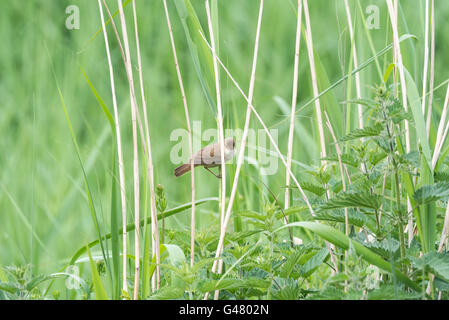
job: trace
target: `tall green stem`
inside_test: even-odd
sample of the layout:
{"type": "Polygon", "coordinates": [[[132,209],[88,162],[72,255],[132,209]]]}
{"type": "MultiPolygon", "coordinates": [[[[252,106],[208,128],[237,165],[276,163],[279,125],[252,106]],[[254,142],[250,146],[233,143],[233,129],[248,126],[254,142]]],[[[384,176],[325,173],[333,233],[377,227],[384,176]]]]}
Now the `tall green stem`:
{"type": "MultiPolygon", "coordinates": [[[[392,142],[394,138],[394,126],[390,131],[389,120],[385,114],[385,110],[382,110],[383,116],[386,123],[386,127],[389,140],[390,156],[394,170],[394,174],[396,190],[396,202],[399,221],[398,220],[399,230],[400,250],[401,260],[403,261],[405,258],[405,242],[403,232],[404,228],[403,217],[400,202],[401,197],[400,196],[398,165],[394,157],[394,148],[392,142]]],[[[402,261],[401,264],[402,266],[402,261]]]]}

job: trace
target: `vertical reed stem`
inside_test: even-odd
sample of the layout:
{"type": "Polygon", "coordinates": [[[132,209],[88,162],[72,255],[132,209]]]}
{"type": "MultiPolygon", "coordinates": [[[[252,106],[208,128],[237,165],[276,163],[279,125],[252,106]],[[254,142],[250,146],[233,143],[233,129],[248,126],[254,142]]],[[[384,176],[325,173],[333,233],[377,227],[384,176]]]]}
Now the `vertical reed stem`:
{"type": "MultiPolygon", "coordinates": [[[[355,38],[352,23],[351,14],[348,2],[348,0],[345,0],[345,6],[348,25],[352,47],[352,51],[353,59],[354,69],[357,69],[358,67],[357,51],[355,43],[355,38]]],[[[357,99],[361,99],[361,91],[360,78],[360,74],[357,72],[355,75],[356,95],[357,99]]],[[[358,106],[358,112],[359,124],[359,128],[363,128],[364,127],[363,120],[363,112],[362,107],[359,103],[358,106]]]]}
{"type": "MultiPolygon", "coordinates": [[[[127,223],[126,194],[125,185],[125,179],[121,138],[119,118],[116,97],[113,69],[108,41],[101,0],[98,0],[102,26],[104,37],[106,50],[109,69],[114,113],[118,159],[119,167],[119,180],[121,200],[122,218],[122,223],[125,227],[127,223]]],[[[127,280],[127,233],[126,228],[123,228],[122,238],[123,244],[122,278],[122,289],[126,292],[128,291],[127,280]]]]}
{"type": "MultiPolygon", "coordinates": [[[[303,0],[304,12],[306,27],[306,39],[309,61],[313,92],[314,96],[318,97],[319,95],[315,65],[314,59],[313,46],[311,27],[308,4],[307,0],[303,0]]],[[[321,148],[320,155],[321,159],[326,157],[326,148],[324,132],[323,127],[322,115],[320,103],[320,98],[315,98],[315,108],[319,133],[320,144],[321,148]]],[[[321,160],[322,167],[326,165],[326,160],[321,160]]]]}
{"type": "MultiPolygon", "coordinates": [[[[134,163],[133,168],[134,176],[135,198],[135,209],[139,209],[139,204],[136,205],[136,197],[139,197],[138,185],[139,183],[138,156],[137,146],[137,124],[138,122],[140,136],[145,156],[147,156],[147,146],[139,113],[137,107],[137,103],[135,95],[133,78],[130,59],[128,39],[126,29],[126,22],[123,11],[121,0],[118,0],[119,9],[122,25],[122,29],[124,41],[124,46],[122,44],[115,23],[106,3],[105,0],[103,2],[109,17],[119,45],[120,50],[125,67],[130,90],[131,110],[133,125],[133,133],[136,133],[133,137],[134,155],[134,163]],[[126,55],[123,48],[125,47],[126,55]],[[136,186],[136,181],[137,183],[137,189],[136,186]]],[[[160,283],[160,256],[158,232],[156,231],[154,240],[156,243],[156,262],[157,264],[156,269],[158,288],[160,283]]],[[[139,255],[139,261],[140,261],[140,239],[137,238],[138,243],[134,245],[139,251],[136,255],[139,255]]],[[[140,263],[138,261],[136,268],[139,274],[140,272],[140,263]]],[[[138,226],[136,228],[136,235],[139,235],[138,226]]],[[[153,202],[153,210],[155,213],[155,203],[153,202]]],[[[135,219],[135,222],[139,225],[140,221],[135,219]]],[[[146,160],[150,163],[151,158],[146,160]]],[[[153,170],[150,166],[148,170],[153,170]]],[[[152,219],[154,224],[156,219],[152,219]]],[[[149,154],[151,157],[151,150],[149,154]]]]}
{"type": "Polygon", "coordinates": [[[423,73],[422,77],[423,81],[422,96],[422,112],[424,116],[426,111],[425,105],[426,107],[426,101],[425,97],[427,86],[428,69],[429,51],[429,0],[426,0],[425,5],[425,25],[424,56],[423,73]]]}
{"type": "MultiPolygon", "coordinates": [[[[405,112],[408,110],[407,103],[407,92],[404,73],[403,67],[403,63],[399,40],[398,29],[398,25],[396,13],[397,7],[393,7],[392,0],[386,0],[392,25],[393,35],[394,50],[396,54],[398,62],[398,68],[400,80],[402,97],[402,101],[405,112]]],[[[405,120],[406,152],[409,153],[410,151],[410,140],[409,125],[408,120],[405,120]]]]}
{"type": "MultiPolygon", "coordinates": [[[[299,56],[300,50],[301,21],[302,15],[302,11],[301,0],[298,0],[298,9],[297,25],[296,34],[295,53],[294,64],[293,87],[291,109],[290,123],[288,143],[287,163],[286,178],[285,200],[284,207],[286,209],[288,209],[290,205],[290,193],[291,191],[289,187],[290,183],[290,176],[287,171],[290,170],[292,161],[293,143],[294,138],[295,116],[296,105],[297,101],[298,81],[299,56]]],[[[284,223],[288,223],[288,218],[287,215],[284,219],[284,223]]]]}
{"type": "MultiPolygon", "coordinates": [[[[446,135],[446,133],[445,126],[448,108],[449,100],[449,85],[448,85],[445,99],[441,116],[437,132],[436,140],[435,144],[434,153],[432,159],[432,169],[434,169],[438,160],[446,135]]],[[[446,125],[446,128],[449,123],[449,120],[446,125]]]]}
{"type": "MultiPolygon", "coordinates": [[[[237,190],[240,171],[243,163],[244,154],[246,146],[246,139],[247,139],[251,113],[251,104],[254,91],[255,75],[257,63],[258,51],[263,8],[263,0],[261,0],[260,4],[257,28],[255,42],[252,68],[247,101],[248,102],[244,129],[241,143],[238,149],[239,153],[237,162],[237,166],[231,192],[230,197],[220,232],[220,240],[217,247],[216,256],[217,258],[221,256],[227,225],[230,219],[230,215],[237,190]]],[[[215,60],[219,62],[227,73],[227,71],[217,56],[214,49],[209,46],[209,47],[213,53],[215,60]]],[[[217,261],[214,261],[212,272],[216,272],[218,266],[217,261]]],[[[205,294],[205,299],[207,300],[209,294],[205,294]]]]}
{"type": "MultiPolygon", "coordinates": [[[[429,88],[428,109],[427,113],[426,126],[427,134],[429,137],[430,130],[430,126],[432,110],[433,103],[434,81],[434,76],[435,54],[435,25],[434,6],[434,2],[435,1],[431,0],[430,7],[431,5],[431,18],[430,16],[431,32],[430,65],[430,73],[429,88]]],[[[422,97],[425,99],[425,96],[422,97]]]]}
{"type": "MultiPolygon", "coordinates": [[[[133,8],[133,12],[135,32],[138,64],[139,80],[141,92],[142,106],[144,116],[145,130],[146,141],[147,161],[148,181],[150,188],[150,207],[152,219],[152,240],[154,251],[158,252],[160,251],[159,240],[159,232],[157,224],[157,214],[154,185],[154,170],[152,158],[151,145],[149,130],[146,101],[145,97],[143,79],[141,58],[140,51],[140,43],[138,35],[137,15],[136,12],[135,0],[132,1],[133,8]]],[[[158,265],[157,270],[157,286],[159,289],[160,283],[160,268],[158,265]]],[[[135,299],[137,299],[138,292],[137,290],[138,286],[135,286],[134,295],[135,299]]]]}
{"type": "Polygon", "coordinates": [[[170,20],[167,5],[165,0],[163,0],[166,17],[169,33],[171,43],[175,66],[176,70],[181,93],[184,106],[184,110],[186,119],[188,135],[189,145],[190,160],[191,170],[191,186],[192,200],[191,223],[191,245],[190,264],[192,268],[194,264],[195,242],[195,184],[194,169],[193,148],[192,143],[193,145],[192,137],[189,112],[185,93],[181,74],[177,57],[175,44],[170,20]]]}
{"type": "MultiPolygon", "coordinates": [[[[218,61],[230,79],[234,84],[240,93],[245,99],[248,103],[248,105],[262,126],[267,135],[275,150],[285,167],[287,167],[286,161],[279,148],[277,144],[263,120],[257,111],[229,71],[224,65],[221,60],[217,57],[218,61]]],[[[237,185],[235,180],[238,174],[236,173],[229,203],[227,209],[225,218],[223,231],[225,231],[230,218],[231,213],[232,205],[235,195],[237,185]]],[[[315,213],[309,201],[307,196],[294,175],[291,170],[287,170],[294,182],[298,188],[311,214],[315,217],[315,213]]],[[[221,233],[218,246],[217,247],[216,258],[218,258],[221,254],[220,248],[222,248],[224,240],[224,234],[226,233],[221,233]]],[[[239,159],[237,163],[237,172],[239,172],[243,158],[243,149],[240,149],[239,154],[239,159]]],[[[216,272],[217,265],[218,265],[216,260],[211,271],[216,272]]],[[[212,50],[211,46],[207,42],[203,35],[201,34],[203,39],[211,50],[212,50]]],[[[245,140],[242,140],[242,145],[245,140]]],[[[259,20],[260,20],[261,15],[260,13],[259,20]]]]}
{"type": "MultiPolygon", "coordinates": [[[[205,0],[205,5],[208,23],[210,38],[212,49],[214,53],[213,58],[213,62],[215,78],[216,95],[217,103],[217,110],[218,116],[217,120],[218,124],[218,134],[220,147],[221,176],[221,191],[219,207],[220,207],[220,231],[222,232],[225,213],[226,199],[226,176],[224,154],[224,139],[223,116],[223,112],[221,106],[221,100],[219,74],[219,70],[217,62],[216,54],[216,50],[213,27],[212,24],[210,11],[209,0],[205,0]]],[[[220,258],[219,263],[219,268],[218,272],[221,273],[222,265],[223,262],[220,258]]],[[[215,293],[215,300],[218,299],[218,290],[215,293]]]]}
{"type": "Polygon", "coordinates": [[[133,144],[133,167],[134,189],[134,219],[136,227],[135,228],[135,273],[134,290],[133,299],[137,299],[136,291],[138,290],[138,285],[140,269],[140,230],[139,226],[140,220],[140,201],[139,168],[138,151],[137,128],[137,106],[134,99],[131,97],[135,96],[131,65],[128,39],[125,19],[123,9],[122,1],[118,0],[119,10],[125,51],[126,61],[125,65],[128,73],[130,73],[129,84],[131,107],[132,128],[133,144]]]}

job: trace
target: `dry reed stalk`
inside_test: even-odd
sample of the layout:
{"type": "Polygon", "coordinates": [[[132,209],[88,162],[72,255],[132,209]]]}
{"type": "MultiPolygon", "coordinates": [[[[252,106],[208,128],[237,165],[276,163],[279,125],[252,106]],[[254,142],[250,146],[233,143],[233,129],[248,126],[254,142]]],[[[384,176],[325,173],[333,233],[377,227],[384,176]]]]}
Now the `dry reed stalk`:
{"type": "MultiPolygon", "coordinates": [[[[341,157],[342,152],[338,144],[337,139],[334,132],[330,121],[327,112],[324,112],[326,119],[326,123],[333,139],[337,155],[341,175],[343,191],[346,191],[346,182],[344,176],[344,168],[341,157]]],[[[346,207],[345,210],[345,233],[348,237],[349,233],[349,229],[348,212],[346,207]]]]}
{"type": "MultiPolygon", "coordinates": [[[[245,94],[237,82],[223,63],[213,50],[201,32],[199,33],[230,79],[247,102],[248,106],[255,115],[269,138],[283,164],[287,169],[287,163],[278,146],[269,131],[267,127],[250,100],[245,94]]],[[[223,230],[224,231],[220,236],[219,243],[217,247],[216,258],[221,257],[221,251],[223,247],[225,231],[230,219],[231,211],[236,191],[240,169],[243,161],[244,149],[246,141],[245,132],[247,136],[247,128],[244,129],[244,138],[242,138],[236,172],[230,198],[226,212],[223,230]]],[[[312,216],[316,215],[309,201],[307,196],[290,168],[288,173],[298,188],[312,216]]],[[[258,31],[256,37],[256,49],[259,36],[263,0],[261,0],[261,5],[258,23],[258,31]]],[[[336,266],[336,260],[326,241],[326,244],[331,254],[331,259],[336,266]]],[[[217,268],[217,260],[213,263],[212,272],[216,273],[217,268]]],[[[257,57],[257,50],[255,50],[254,56],[257,57]]],[[[255,67],[255,59],[253,62],[253,70],[255,67]]],[[[205,299],[207,300],[209,294],[206,294],[205,299]]],[[[247,120],[248,118],[248,112],[247,114],[247,120]]]]}
{"type": "MultiPolygon", "coordinates": [[[[121,54],[125,67],[127,77],[130,88],[131,107],[132,115],[134,110],[133,106],[135,106],[135,113],[138,125],[139,125],[139,130],[141,141],[144,151],[145,156],[147,156],[147,148],[145,138],[139,113],[137,107],[137,103],[135,95],[133,78],[132,74],[132,70],[133,69],[129,68],[131,64],[125,55],[124,49],[119,36],[115,23],[108,7],[105,1],[106,0],[102,0],[105,7],[111,22],[120,50],[121,54]]],[[[158,233],[156,233],[156,258],[157,264],[156,269],[158,288],[160,283],[160,258],[158,233]]],[[[124,20],[123,7],[120,6],[120,0],[118,0],[119,4],[119,11],[121,11],[121,17],[123,13],[123,22],[124,20]]],[[[126,36],[126,45],[127,51],[129,54],[129,46],[127,40],[127,33],[126,36]]],[[[122,27],[126,33],[126,20],[125,23],[125,28],[122,27]]],[[[125,42],[125,36],[124,39],[125,42]]]]}
{"type": "MultiPolygon", "coordinates": [[[[398,63],[398,68],[401,87],[402,99],[403,106],[405,111],[408,111],[407,104],[407,92],[404,73],[402,56],[399,41],[398,28],[397,17],[397,13],[395,13],[395,9],[397,10],[397,6],[394,8],[391,0],[386,0],[389,12],[393,32],[393,36],[394,50],[397,57],[398,63]]],[[[405,120],[406,152],[409,153],[410,151],[410,141],[409,124],[408,120],[405,120]]]]}
{"type": "MultiPolygon", "coordinates": [[[[215,40],[210,11],[209,1],[205,0],[205,5],[211,44],[214,54],[213,59],[213,63],[215,79],[216,94],[217,106],[217,111],[218,115],[217,119],[218,127],[218,133],[220,148],[220,150],[224,150],[224,138],[223,117],[223,113],[221,105],[221,100],[219,74],[219,70],[216,59],[216,51],[215,40]]],[[[224,158],[224,152],[221,152],[221,186],[219,187],[220,197],[219,196],[220,201],[219,205],[220,209],[220,230],[222,231],[225,213],[226,201],[226,170],[224,158]]],[[[219,268],[218,272],[221,273],[223,261],[220,258],[219,263],[219,268]]],[[[218,298],[218,291],[215,292],[215,300],[219,299],[218,298]]]]}
{"type": "MultiPolygon", "coordinates": [[[[408,244],[409,248],[410,248],[412,241],[414,237],[414,227],[413,216],[414,215],[410,214],[408,219],[408,223],[407,224],[406,229],[408,233],[408,244]]],[[[414,209],[412,209],[412,205],[409,197],[407,195],[407,206],[408,212],[410,212],[414,209]]]]}
{"type": "MultiPolygon", "coordinates": [[[[213,62],[215,81],[216,94],[217,104],[217,113],[218,133],[220,148],[222,150],[224,150],[224,138],[223,117],[223,113],[221,105],[220,80],[219,69],[217,63],[215,53],[213,57],[213,62]]],[[[221,177],[222,175],[221,184],[221,201],[220,206],[221,212],[220,221],[222,226],[225,212],[226,183],[226,176],[225,169],[224,152],[221,152],[221,177]]],[[[208,24],[209,33],[211,45],[214,53],[216,51],[215,40],[210,11],[209,1],[205,0],[205,5],[208,24]]]]}
{"type": "MultiPolygon", "coordinates": [[[[348,25],[351,43],[352,45],[352,50],[354,69],[358,69],[357,49],[356,49],[354,33],[352,23],[351,14],[348,2],[348,0],[345,0],[345,6],[348,25]]],[[[357,99],[361,99],[361,91],[360,78],[360,74],[357,72],[355,75],[355,77],[356,95],[357,99]]],[[[363,112],[362,107],[359,103],[358,106],[359,128],[363,128],[364,127],[363,120],[363,112]]]]}
{"type": "MultiPolygon", "coordinates": [[[[347,19],[351,43],[354,68],[357,69],[358,67],[357,49],[356,48],[354,32],[353,30],[351,14],[348,2],[349,1],[345,0],[345,8],[347,19]]],[[[361,94],[360,75],[358,71],[355,76],[356,95],[357,99],[362,99],[361,94]]],[[[362,105],[358,104],[358,112],[359,128],[364,128],[363,117],[363,110],[362,105]]],[[[361,162],[361,168],[364,173],[366,171],[365,164],[361,162]]],[[[364,138],[361,139],[364,141],[364,138]]]]}
{"type": "Polygon", "coordinates": [[[126,57],[126,61],[125,65],[128,73],[130,73],[129,86],[130,90],[131,108],[132,127],[133,145],[133,168],[134,190],[134,209],[135,231],[135,278],[133,299],[136,299],[136,286],[138,290],[138,283],[140,271],[140,230],[139,226],[140,220],[140,193],[139,170],[137,130],[137,105],[132,96],[135,96],[134,87],[132,76],[130,57],[129,46],[127,34],[126,23],[123,11],[122,1],[118,0],[119,11],[122,29],[122,35],[124,43],[126,57]]]}
{"type": "MultiPolygon", "coordinates": [[[[398,60],[397,53],[396,44],[393,40],[393,62],[395,66],[393,69],[393,83],[395,84],[394,93],[395,91],[395,96],[398,97],[399,93],[399,88],[396,84],[398,83],[397,78],[398,60]]],[[[394,0],[393,6],[394,8],[394,14],[397,20],[398,15],[398,11],[397,0],[394,0]]]]}
{"type": "Polygon", "coordinates": [[[426,0],[425,5],[425,38],[424,57],[423,76],[422,105],[422,112],[424,116],[426,111],[425,109],[426,101],[425,97],[427,85],[427,73],[428,69],[429,51],[429,45],[428,47],[429,39],[429,0],[426,0]]]}
{"type": "Polygon", "coordinates": [[[440,155],[441,150],[447,135],[449,128],[449,121],[448,121],[445,128],[443,135],[442,142],[437,146],[436,146],[434,158],[436,159],[432,161],[432,165],[433,169],[434,169],[437,163],[438,159],[440,155]]]}
{"type": "MultiPolygon", "coordinates": [[[[151,146],[151,142],[149,130],[146,101],[145,97],[143,79],[141,58],[140,51],[140,43],[138,33],[137,16],[136,11],[135,0],[133,0],[132,4],[133,10],[133,14],[134,22],[137,53],[138,65],[139,81],[141,92],[142,106],[143,110],[145,127],[147,159],[147,174],[149,181],[148,181],[150,188],[150,206],[152,221],[152,243],[153,251],[159,251],[159,235],[157,223],[157,214],[155,194],[154,187],[154,170],[152,158],[151,146]]],[[[137,299],[138,292],[135,285],[134,298],[137,299]]],[[[160,286],[160,279],[157,286],[160,286]]]]}
{"type": "MultiPolygon", "coordinates": [[[[431,0],[431,18],[430,16],[431,24],[431,38],[430,43],[431,41],[430,66],[430,73],[429,88],[428,109],[427,113],[426,126],[427,134],[429,137],[430,130],[430,126],[432,110],[433,102],[434,80],[435,53],[435,25],[434,6],[434,2],[435,1],[431,0]]],[[[422,97],[425,99],[425,96],[422,97]]]]}
{"type": "Polygon", "coordinates": [[[191,223],[191,247],[190,264],[192,268],[194,264],[195,240],[195,186],[194,169],[193,148],[193,144],[191,131],[190,120],[189,112],[185,93],[181,74],[177,57],[175,44],[172,29],[167,6],[166,1],[167,0],[163,0],[166,17],[169,33],[171,43],[175,66],[176,70],[181,93],[183,102],[185,115],[186,119],[189,143],[189,150],[191,162],[190,161],[191,169],[191,184],[192,200],[191,223]]]}
{"type": "MultiPolygon", "coordinates": [[[[262,126],[265,132],[266,132],[278,155],[285,167],[287,167],[287,163],[284,157],[280,151],[278,146],[268,129],[263,120],[253,105],[249,102],[249,98],[245,94],[239,85],[226,67],[221,60],[217,57],[218,61],[230,79],[247,102],[252,111],[262,126]]],[[[290,169],[288,172],[294,182],[298,188],[309,210],[313,216],[316,215],[307,197],[295,176],[290,169]]],[[[202,34],[201,35],[208,46],[210,50],[211,48],[207,42],[202,34]]],[[[230,212],[230,206],[228,203],[228,212],[230,212]]],[[[227,215],[225,218],[225,226],[226,222],[227,215]]]]}
{"type": "MultiPolygon", "coordinates": [[[[446,208],[444,223],[440,241],[438,249],[438,252],[442,252],[443,250],[443,248],[448,239],[449,233],[449,202],[446,208]]],[[[447,243],[446,246],[447,248],[447,243]]]]}
{"type": "MultiPolygon", "coordinates": [[[[439,245],[438,248],[438,252],[442,254],[445,244],[447,249],[447,243],[449,236],[449,204],[448,202],[446,209],[444,223],[439,245]]],[[[426,293],[430,295],[431,291],[430,281],[426,289],[426,293]]],[[[431,282],[433,282],[435,278],[435,274],[431,274],[431,282]]],[[[442,299],[441,298],[441,290],[438,295],[438,300],[442,299]]]]}
{"type": "MultiPolygon", "coordinates": [[[[383,182],[382,187],[382,191],[381,196],[384,197],[386,188],[386,182],[387,174],[384,174],[383,182]]],[[[378,222],[380,226],[381,224],[381,219],[383,208],[383,202],[380,206],[379,211],[378,222]]]]}
{"type": "MultiPolygon", "coordinates": [[[[310,18],[307,0],[303,0],[304,14],[305,18],[306,30],[306,40],[309,63],[312,82],[312,86],[314,97],[318,97],[319,95],[316,72],[313,49],[313,43],[311,27],[310,18]]],[[[320,157],[325,159],[326,155],[326,146],[323,125],[321,107],[319,97],[314,100],[320,141],[320,157]]],[[[337,265],[336,260],[332,252],[335,246],[326,242],[327,247],[331,256],[331,259],[335,266],[337,265]]],[[[321,160],[321,165],[325,168],[327,164],[327,160],[321,160]]],[[[330,197],[330,190],[327,190],[326,193],[328,200],[330,197]]],[[[311,215],[314,215],[313,211],[311,215]]]]}
{"type": "MultiPolygon", "coordinates": [[[[319,96],[319,92],[318,87],[315,66],[313,50],[313,44],[312,37],[310,20],[307,0],[303,0],[304,12],[306,28],[306,38],[307,48],[309,60],[310,70],[312,82],[313,93],[315,97],[319,96]]],[[[315,104],[315,108],[318,126],[321,150],[320,151],[320,157],[325,159],[326,155],[326,148],[322,117],[322,114],[320,104],[320,99],[318,98],[314,100],[315,104]]],[[[322,167],[326,165],[326,160],[321,160],[322,167]]]]}
{"type": "MultiPolygon", "coordinates": [[[[118,34],[117,28],[110,12],[109,9],[104,0],[103,1],[104,6],[105,4],[105,8],[111,21],[111,23],[117,39],[123,61],[126,67],[126,59],[123,47],[120,38],[118,34]]],[[[139,112],[137,112],[137,121],[139,132],[139,134],[141,141],[145,157],[147,157],[147,148],[145,139],[146,139],[143,129],[142,123],[141,121],[139,112]]],[[[137,106],[137,101],[134,94],[132,98],[137,106]]],[[[126,74],[128,79],[129,74],[127,73],[126,74]]]]}
{"type": "MultiPolygon", "coordinates": [[[[118,111],[116,97],[113,69],[108,41],[101,0],[98,0],[101,20],[105,43],[106,50],[109,69],[113,104],[116,135],[117,150],[119,167],[119,180],[121,200],[122,216],[122,222],[125,227],[127,223],[126,196],[124,168],[122,146],[118,111]]],[[[122,287],[124,291],[128,292],[127,279],[127,268],[126,264],[127,260],[127,233],[126,228],[123,228],[123,259],[122,263],[123,275],[122,273],[123,281],[122,287]]]]}
{"type": "MultiPolygon", "coordinates": [[[[399,40],[397,16],[398,12],[398,4],[396,1],[394,7],[391,0],[386,0],[388,8],[393,34],[393,39],[395,58],[397,58],[397,66],[399,73],[402,97],[402,101],[405,112],[408,110],[407,103],[407,91],[405,79],[403,62],[402,57],[399,40]]],[[[406,152],[409,153],[410,151],[410,139],[409,124],[408,120],[405,120],[405,132],[406,148],[406,152]]],[[[407,196],[407,202],[408,210],[411,211],[411,205],[409,200],[407,196]]],[[[409,221],[408,223],[412,228],[413,224],[413,221],[409,221]]],[[[404,230],[400,230],[400,232],[404,232],[404,230]]],[[[399,183],[399,190],[401,186],[399,183]]]]}
{"type": "MultiPolygon", "coordinates": [[[[287,164],[285,159],[280,150],[276,142],[269,131],[269,130],[257,111],[234,78],[226,67],[221,60],[217,56],[217,60],[220,64],[230,79],[247,102],[252,111],[262,126],[267,135],[285,167],[287,168],[287,164]]],[[[315,213],[309,201],[307,196],[294,175],[291,170],[288,170],[288,173],[298,188],[311,214],[315,217],[315,213]]],[[[225,231],[230,218],[232,206],[233,199],[235,196],[236,185],[234,180],[233,188],[231,193],[231,197],[229,201],[224,223],[224,231],[225,231]]],[[[217,248],[216,258],[220,257],[220,253],[218,249],[222,247],[224,240],[224,233],[222,233],[220,237],[219,244],[217,248]]],[[[239,159],[237,163],[238,170],[243,158],[242,149],[240,149],[239,154],[239,159]]],[[[211,50],[213,50],[205,38],[203,34],[201,35],[203,39],[209,48],[211,50]]],[[[216,270],[217,261],[214,261],[213,272],[217,271],[216,270]]],[[[235,177],[238,177],[237,172],[235,177]]],[[[242,146],[244,141],[242,140],[242,146]]]]}
{"type": "MultiPolygon", "coordinates": [[[[217,273],[220,274],[222,273],[223,263],[223,259],[219,259],[218,262],[218,268],[217,273]]],[[[220,233],[223,226],[224,219],[224,215],[220,215],[220,233]]],[[[221,204],[222,194],[222,186],[220,183],[219,188],[219,196],[220,194],[219,200],[221,204]]],[[[219,296],[219,290],[215,290],[214,293],[214,300],[218,300],[219,296]]],[[[209,293],[208,291],[205,295],[206,300],[208,299],[209,293]]],[[[223,249],[223,245],[220,249],[221,253],[223,249]]]]}
{"type": "MultiPolygon", "coordinates": [[[[344,171],[343,166],[344,168],[341,158],[341,150],[339,146],[335,135],[330,121],[327,113],[326,111],[324,112],[326,119],[326,123],[333,139],[338,159],[341,177],[343,190],[345,193],[346,189],[346,182],[344,176],[344,171]]],[[[349,237],[349,230],[348,209],[344,207],[345,217],[345,235],[349,237]]],[[[345,280],[344,285],[344,292],[348,292],[348,282],[349,281],[345,280]]],[[[332,254],[332,251],[330,245],[328,247],[330,253],[332,254]]],[[[347,258],[347,250],[345,250],[345,261],[347,258]]]]}
{"type": "MultiPolygon", "coordinates": [[[[295,53],[294,64],[293,87],[291,109],[291,115],[289,132],[287,160],[286,181],[285,199],[284,208],[288,210],[290,203],[290,176],[287,171],[291,168],[293,147],[294,134],[295,118],[295,112],[297,100],[298,84],[299,53],[300,51],[301,27],[302,9],[301,0],[298,0],[298,8],[297,27],[296,32],[295,53]]],[[[285,223],[288,223],[288,217],[283,218],[285,223]]]]}
{"type": "Polygon", "coordinates": [[[444,125],[446,121],[447,112],[449,101],[449,85],[448,85],[444,104],[443,109],[438,128],[434,152],[432,159],[432,169],[434,169],[438,160],[439,156],[445,140],[447,132],[447,129],[449,125],[449,121],[447,121],[446,126],[444,125]]]}
{"type": "MultiPolygon", "coordinates": [[[[261,0],[260,4],[256,35],[255,40],[252,69],[250,80],[248,97],[247,101],[248,101],[245,124],[241,144],[240,144],[238,160],[232,188],[226,212],[223,216],[223,222],[221,223],[220,234],[220,239],[223,239],[218,245],[216,257],[220,257],[223,249],[224,238],[229,219],[226,219],[231,212],[237,189],[238,181],[241,168],[243,162],[244,154],[250,121],[251,111],[250,105],[252,101],[254,91],[255,75],[257,63],[258,51],[262,16],[263,10],[263,0],[261,0]]],[[[212,51],[214,58],[214,63],[220,62],[223,68],[223,65],[216,54],[215,49],[216,48],[208,46],[212,51]]],[[[217,272],[217,267],[220,268],[221,264],[215,260],[213,265],[212,272],[217,272]]],[[[218,291],[215,291],[214,295],[214,299],[218,299],[218,291]]],[[[209,293],[206,293],[204,300],[208,300],[209,293]]],[[[202,34],[204,40],[206,41],[202,34]]]]}

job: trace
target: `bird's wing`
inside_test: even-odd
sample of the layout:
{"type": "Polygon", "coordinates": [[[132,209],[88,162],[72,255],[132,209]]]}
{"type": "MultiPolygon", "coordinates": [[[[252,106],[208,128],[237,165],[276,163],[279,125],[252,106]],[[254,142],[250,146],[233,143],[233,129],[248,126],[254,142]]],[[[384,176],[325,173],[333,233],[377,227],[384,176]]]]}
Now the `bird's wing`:
{"type": "Polygon", "coordinates": [[[197,164],[219,164],[221,161],[221,157],[219,152],[219,147],[215,145],[209,145],[197,152],[194,156],[194,163],[197,164]]]}

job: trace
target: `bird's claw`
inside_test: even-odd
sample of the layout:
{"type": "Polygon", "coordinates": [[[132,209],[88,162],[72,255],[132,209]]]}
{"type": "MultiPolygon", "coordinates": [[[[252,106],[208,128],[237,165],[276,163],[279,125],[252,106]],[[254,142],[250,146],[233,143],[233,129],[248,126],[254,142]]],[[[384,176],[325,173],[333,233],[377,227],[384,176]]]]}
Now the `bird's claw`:
{"type": "Polygon", "coordinates": [[[204,167],[205,169],[211,173],[216,177],[219,179],[223,178],[222,177],[221,174],[216,175],[218,174],[216,174],[208,168],[206,167],[204,167]]]}

